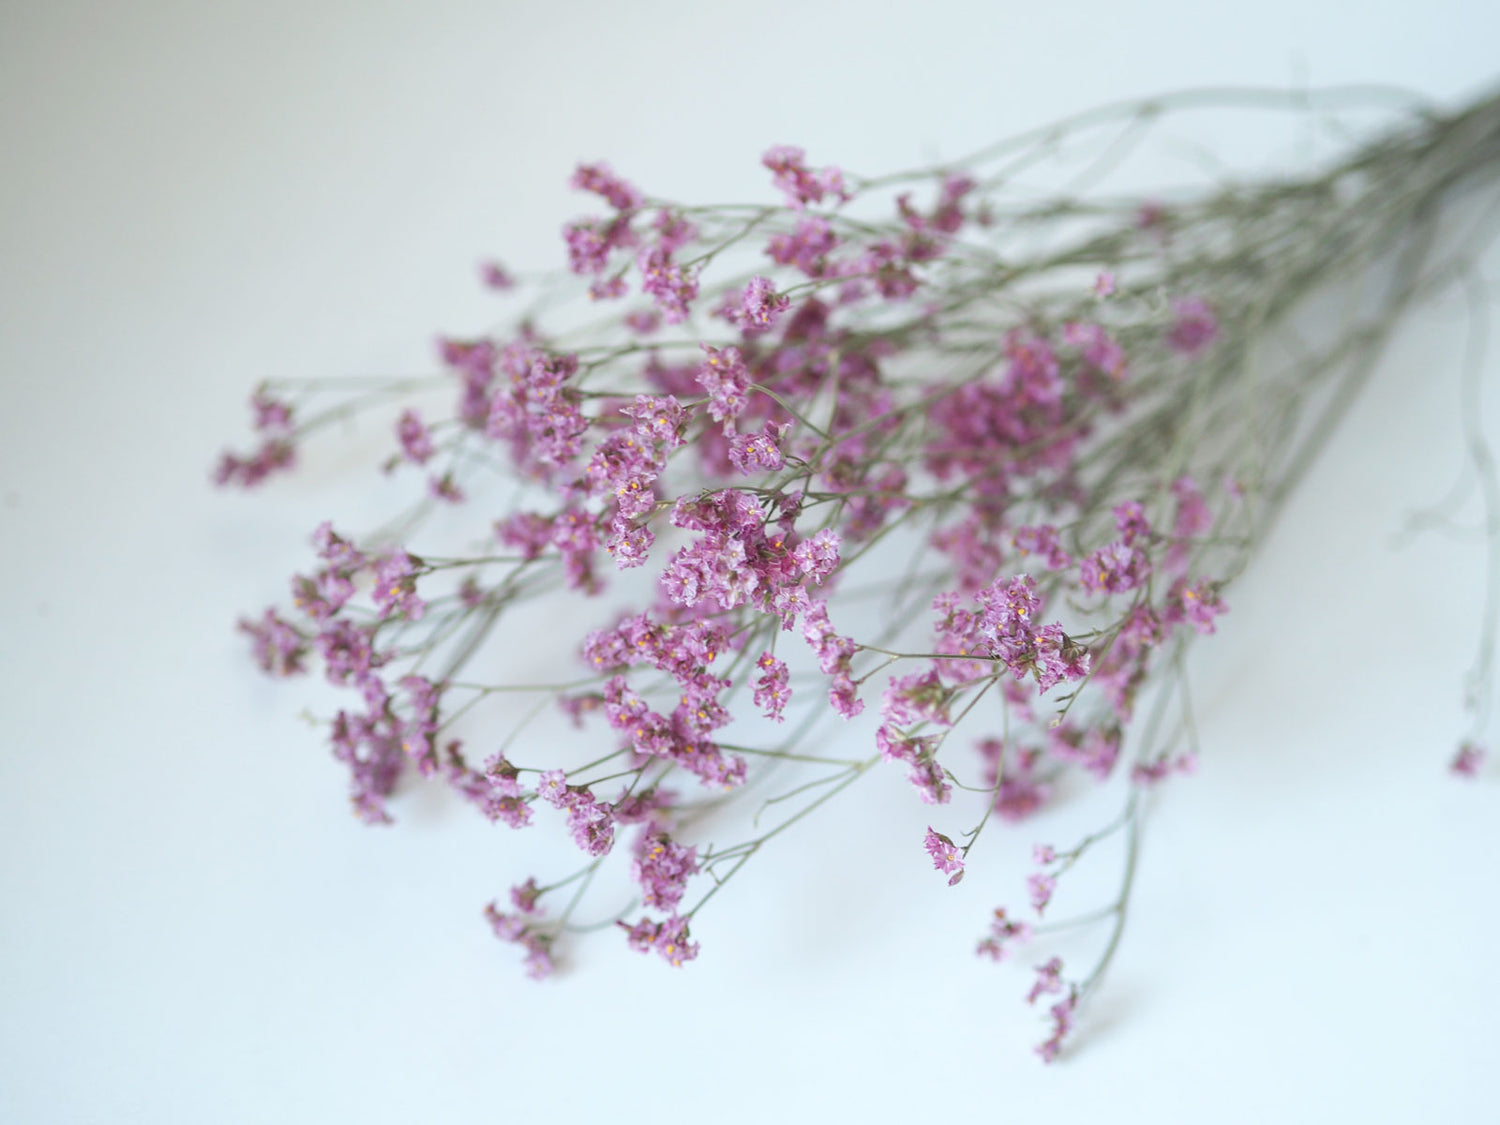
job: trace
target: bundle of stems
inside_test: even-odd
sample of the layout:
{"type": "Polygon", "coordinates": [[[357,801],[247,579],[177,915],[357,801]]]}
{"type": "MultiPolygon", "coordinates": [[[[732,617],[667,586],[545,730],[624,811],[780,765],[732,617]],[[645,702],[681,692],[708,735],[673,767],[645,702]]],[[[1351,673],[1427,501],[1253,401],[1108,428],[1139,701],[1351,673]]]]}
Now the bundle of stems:
{"type": "Polygon", "coordinates": [[[517,280],[491,262],[486,283],[530,302],[504,331],[441,342],[441,373],[402,379],[270,381],[254,394],[258,449],[224,456],[217,480],[248,487],[287,467],[316,432],[365,411],[400,411],[387,467],[425,472],[426,494],[364,538],[320,526],[313,572],[292,578],[293,609],[241,622],[267,672],[298,674],[315,654],[354,701],[327,723],[334,755],[350,769],[355,812],[383,824],[404,776],[444,781],[491,819],[517,829],[557,821],[583,855],[553,878],[520,882],[485,914],[540,977],[582,931],[617,926],[631,945],[678,966],[698,955],[689,926],[751,857],[875,769],[898,769],[953,830],[912,841],[956,884],[988,824],[1023,821],[1081,779],[1119,787],[1118,813],[1067,850],[1037,846],[1023,906],[996,909],[978,950],[996,960],[1051,931],[1100,924],[1099,958],[1074,978],[1056,956],[1040,965],[1027,1001],[1050,997],[1049,1061],[1121,942],[1145,793],[1198,758],[1184,654],[1227,608],[1224,596],[1368,377],[1403,312],[1445,287],[1464,286],[1476,311],[1463,378],[1468,484],[1481,494],[1491,564],[1469,701],[1473,719],[1453,767],[1477,774],[1491,701],[1500,533],[1500,487],[1479,419],[1485,294],[1475,266],[1500,218],[1500,97],[1443,113],[1380,89],[1311,92],[1201,91],[1102,108],[937,167],[871,179],[809,164],[801,149],[773,148],[762,159],[782,202],[697,207],[648,196],[601,164],[579,167],[572,186],[599,196],[608,210],[565,227],[570,276],[517,280]],[[1383,130],[1315,170],[1117,197],[1098,188],[1163,123],[1192,110],[1292,111],[1312,128],[1385,106],[1383,130]],[[544,684],[500,675],[505,655],[538,643],[516,616],[540,600],[557,621],[577,620],[578,676],[544,684]],[[1075,918],[1043,921],[1058,879],[1104,840],[1118,840],[1124,875],[1113,902],[1075,918]],[[582,909],[616,851],[634,889],[624,909],[582,909]],[[1022,191],[1024,178],[1080,149],[1091,156],[1058,190],[1022,191]],[[437,513],[478,516],[464,550],[435,553],[437,513]],[[577,754],[529,724],[551,712],[579,725],[577,754]],[[523,696],[537,701],[519,723],[500,725],[489,705],[523,696]],[[825,753],[827,725],[855,720],[848,757],[825,753]],[[436,418],[414,407],[455,391],[451,412],[436,418]]]}

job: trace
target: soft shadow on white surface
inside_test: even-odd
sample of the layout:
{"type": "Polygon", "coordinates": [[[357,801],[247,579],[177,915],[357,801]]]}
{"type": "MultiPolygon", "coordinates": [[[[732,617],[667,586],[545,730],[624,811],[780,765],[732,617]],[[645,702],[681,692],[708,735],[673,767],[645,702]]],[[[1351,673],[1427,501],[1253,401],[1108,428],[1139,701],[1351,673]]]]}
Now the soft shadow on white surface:
{"type": "Polygon", "coordinates": [[[827,2],[746,6],[446,4],[388,8],[314,0],[299,5],[13,3],[0,12],[0,369],[7,409],[0,417],[0,629],[6,640],[0,684],[0,1117],[7,1121],[364,1121],[701,1117],[723,1122],[987,1114],[1067,1120],[1483,1120],[1493,1113],[1500,986],[1487,939],[1498,927],[1496,785],[1459,785],[1444,774],[1474,630],[1483,554],[1434,535],[1396,553],[1385,545],[1409,509],[1438,497],[1457,468],[1460,321],[1450,301],[1413,321],[1231,602],[1221,635],[1199,649],[1194,677],[1207,752],[1199,776],[1164,791],[1148,829],[1130,932],[1077,1053],[1048,1070],[1029,1056],[1044,1027],[1020,1004],[1025,974],[970,956],[991,907],[1014,894],[1030,833],[990,841],[991,866],[946,889],[914,845],[926,816],[899,781],[877,778],[755,862],[695,928],[704,957],[680,974],[604,939],[584,944],[572,972],[538,987],[485,931],[478,909],[554,844],[410,798],[394,831],[366,831],[344,813],[344,778],[296,711],[309,696],[256,677],[230,627],[236,614],[279,597],[334,496],[352,526],[380,507],[349,454],[330,446],[310,475],[251,498],[213,494],[205,476],[219,446],[243,433],[245,394],[263,376],[425,370],[432,332],[476,330],[498,315],[473,278],[477,258],[498,253],[526,269],[560,263],[557,229],[579,204],[562,187],[574,161],[601,157],[663,194],[708,200],[765,195],[758,153],[780,141],[869,173],[950,155],[1097,102],[1200,82],[1392,81],[1450,102],[1491,82],[1497,15],[1469,2],[1344,8],[1273,2],[1250,13],[1197,4],[1025,6],[945,2],[907,11],[827,2]]]}

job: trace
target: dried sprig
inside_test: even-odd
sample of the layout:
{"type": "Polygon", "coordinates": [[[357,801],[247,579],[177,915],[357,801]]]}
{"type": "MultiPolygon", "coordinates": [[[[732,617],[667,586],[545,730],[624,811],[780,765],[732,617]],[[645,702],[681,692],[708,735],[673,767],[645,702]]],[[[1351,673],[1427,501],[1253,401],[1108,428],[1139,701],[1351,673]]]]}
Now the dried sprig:
{"type": "MultiPolygon", "coordinates": [[[[1058,957],[1043,963],[1028,1001],[1057,995],[1042,1056],[1052,1060],[1119,945],[1129,901],[1145,790],[1192,768],[1200,753],[1184,671],[1190,642],[1215,630],[1225,595],[1364,380],[1401,313],[1442,286],[1472,282],[1472,258],[1494,235],[1500,99],[1449,114],[1404,104],[1386,130],[1316,172],[1115,199],[1095,186],[1151,128],[1174,113],[1217,104],[1301,110],[1322,121],[1390,98],[1368,90],[1304,94],[1198,92],[1096,111],[942,167],[867,180],[779,146],[762,158],[782,202],[701,208],[650,197],[600,163],[578,168],[572,185],[601,199],[604,211],[564,228],[568,265],[594,301],[645,299],[580,328],[546,330],[578,294],[486,264],[486,284],[534,300],[506,334],[441,341],[443,373],[424,379],[267,383],[253,398],[260,448],[221,461],[219,483],[253,485],[292,465],[297,448],[332,421],[400,402],[392,460],[427,474],[428,494],[382,533],[359,540],[320,526],[313,572],[292,579],[294,611],[242,622],[266,671],[290,676],[316,651],[330,680],[357,697],[328,724],[334,755],[350,768],[355,811],[380,824],[404,774],[445,781],[490,819],[518,829],[559,819],[584,857],[576,870],[544,885],[530,877],[485,911],[498,937],[524,947],[529,972],[546,976],[561,942],[614,922],[632,946],[680,965],[698,955],[690,924],[760,849],[876,768],[904,770],[921,800],[974,823],[951,836],[929,826],[922,847],[955,884],[990,820],[1024,821],[1071,777],[1122,784],[1119,814],[1066,850],[1039,845],[1026,889],[1035,924],[998,909],[979,952],[996,959],[1049,932],[1097,922],[1109,935],[1094,967],[1070,982],[1058,957]],[[491,680],[499,652],[535,641],[507,624],[537,598],[566,607],[605,591],[609,573],[640,569],[656,578],[630,608],[598,611],[576,680],[543,684],[491,680]],[[1043,922],[1061,877],[1101,842],[1124,839],[1120,894],[1092,914],[1043,922]],[[583,925],[573,918],[624,831],[639,902],[583,925]],[[449,505],[496,519],[487,546],[451,555],[425,543],[433,513],[449,505]],[[1098,157],[1062,191],[1034,198],[1016,184],[1066,147],[1102,141],[1098,157]],[[876,710],[868,755],[831,757],[817,730],[876,710]],[[550,707],[589,732],[578,757],[524,731],[550,707]],[[1304,348],[1291,323],[1313,301],[1337,301],[1342,315],[1304,348]],[[501,731],[489,707],[522,694],[540,701],[527,720],[501,731]],[[415,399],[442,387],[459,392],[452,414],[433,421],[415,399]],[[850,627],[873,595],[880,607],[868,633],[850,627]]],[[[1474,723],[1452,768],[1477,774],[1489,715],[1497,594],[1491,581],[1471,699],[1474,723]]],[[[1477,361],[1467,376],[1466,449],[1485,502],[1491,552],[1500,536],[1500,488],[1478,417],[1477,361]]]]}

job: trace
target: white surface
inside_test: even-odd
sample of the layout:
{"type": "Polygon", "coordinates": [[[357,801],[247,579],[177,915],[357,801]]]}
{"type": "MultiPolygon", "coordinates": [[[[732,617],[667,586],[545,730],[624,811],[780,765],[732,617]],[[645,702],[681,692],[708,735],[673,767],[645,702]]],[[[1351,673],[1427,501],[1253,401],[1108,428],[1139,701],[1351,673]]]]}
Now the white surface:
{"type": "Polygon", "coordinates": [[[0,1118],[6,1121],[793,1120],[852,1119],[1474,1121],[1494,1119],[1500,1014],[1497,786],[1447,778],[1482,566],[1480,551],[1434,537],[1396,554],[1385,546],[1406,510],[1435,498],[1458,467],[1455,369],[1463,324],[1450,301],[1407,331],[1197,659],[1206,757],[1199,777],[1165,793],[1149,826],[1132,923],[1082,1053],[1049,1070],[1029,1056],[1043,1026],[1020,1006],[1024,977],[969,955],[991,905],[1013,895],[1020,864],[1002,857],[949,892],[909,842],[925,811],[876,782],[752,865],[695,928],[704,957],[681,974],[597,940],[570,976],[533,986],[485,931],[477,909],[522,870],[529,839],[491,830],[474,816],[409,809],[395,832],[368,832],[345,815],[341,771],[294,713],[304,695],[254,676],[230,627],[236,614],[277,598],[334,495],[291,483],[256,498],[213,494],[204,476],[219,446],[243,433],[245,393],[262,376],[425,370],[431,333],[483,328],[493,306],[473,283],[473,261],[492,252],[526,268],[560,261],[556,227],[580,205],[562,186],[575,160],[600,157],[662,194],[709,201],[764,190],[757,154],[778,141],[870,173],[958,152],[1097,102],[1202,82],[1390,81],[1452,101],[1492,81],[1498,10],[1476,2],[1346,5],[1034,4],[937,3],[900,11],[863,3],[458,5],[8,3],[0,7],[0,493],[0,717],[0,1118]]]}

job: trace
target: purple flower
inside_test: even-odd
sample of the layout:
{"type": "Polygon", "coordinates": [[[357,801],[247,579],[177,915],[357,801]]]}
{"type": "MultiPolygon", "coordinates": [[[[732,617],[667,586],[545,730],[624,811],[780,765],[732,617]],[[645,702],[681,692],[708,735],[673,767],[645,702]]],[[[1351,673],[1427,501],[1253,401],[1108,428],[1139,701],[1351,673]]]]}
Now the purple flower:
{"type": "Polygon", "coordinates": [[[410,620],[419,620],[425,613],[426,604],[415,592],[416,578],[423,565],[419,559],[398,548],[377,559],[374,569],[374,582],[372,596],[383,617],[399,614],[410,620]]]}
{"type": "Polygon", "coordinates": [[[1027,877],[1027,885],[1030,901],[1033,908],[1041,915],[1050,901],[1055,889],[1056,881],[1055,877],[1041,872],[1035,872],[1027,877]]]}
{"type": "Polygon", "coordinates": [[[314,532],[313,541],[318,553],[319,557],[346,575],[364,566],[366,561],[364,556],[348,541],[336,534],[333,530],[330,522],[324,521],[314,532]]]}
{"type": "Polygon", "coordinates": [[[675,967],[679,967],[686,962],[696,959],[699,951],[699,945],[689,940],[688,920],[673,915],[663,922],[652,945],[662,957],[675,967]]]}
{"type": "Polygon", "coordinates": [[[747,403],[746,396],[751,380],[739,350],[733,347],[719,349],[701,344],[705,357],[696,374],[696,380],[708,395],[710,416],[717,422],[733,421],[745,408],[747,403]]]}
{"type": "Polygon", "coordinates": [[[827,272],[827,257],[839,243],[828,222],[821,217],[811,216],[800,219],[792,234],[777,234],[772,237],[766,251],[778,264],[794,266],[810,277],[821,277],[827,272]]]}
{"type": "Polygon", "coordinates": [[[1093,288],[1096,295],[1103,298],[1113,295],[1116,289],[1116,280],[1114,274],[1108,271],[1101,271],[1096,278],[1093,288]]]}
{"type": "Polygon", "coordinates": [[[699,871],[695,847],[684,846],[672,841],[664,831],[650,831],[642,834],[635,847],[635,858],[632,864],[632,878],[642,887],[644,904],[648,907],[664,911],[674,911],[681,900],[689,877],[699,871]]]}
{"type": "Polygon", "coordinates": [[[256,487],[274,473],[291,469],[295,463],[295,450],[290,441],[279,437],[271,437],[266,440],[248,460],[230,452],[223,453],[212,478],[218,486],[236,485],[246,488],[256,487]]]}
{"type": "Polygon", "coordinates": [[[1086,590],[1114,594],[1129,592],[1143,585],[1150,571],[1150,563],[1145,553],[1121,539],[1107,545],[1084,560],[1081,567],[1082,584],[1086,590]]]}
{"type": "Polygon", "coordinates": [[[841,171],[837,167],[830,166],[816,172],[806,167],[804,150],[793,146],[776,146],[767,151],[762,158],[762,164],[774,173],[774,184],[786,194],[788,202],[793,208],[800,211],[809,203],[821,202],[826,194],[834,196],[841,202],[850,198],[845,190],[841,171]]]}
{"type": "Polygon", "coordinates": [[[1189,623],[1201,634],[1212,634],[1215,630],[1215,618],[1227,610],[1217,594],[1218,584],[1207,580],[1202,580],[1190,586],[1182,579],[1178,579],[1168,593],[1168,602],[1162,619],[1169,624],[1185,621],[1189,623]]]}
{"type": "Polygon", "coordinates": [[[625,314],[624,323],[630,330],[640,335],[648,335],[655,332],[660,328],[662,321],[661,313],[655,309],[637,309],[625,314]]]}
{"type": "Polygon", "coordinates": [[[537,513],[517,512],[495,524],[495,533],[500,542],[521,552],[524,559],[529,560],[539,557],[551,543],[554,529],[554,521],[537,513]]]}
{"type": "Polygon", "coordinates": [[[1460,746],[1449,767],[1454,774],[1471,779],[1478,777],[1487,756],[1487,749],[1473,741],[1467,741],[1460,746]]]}
{"type": "Polygon", "coordinates": [[[1011,951],[1009,947],[1013,944],[1024,944],[1032,938],[1032,927],[1027,923],[1009,919],[1004,908],[998,908],[994,911],[989,934],[979,942],[975,953],[998,962],[1004,959],[1011,951]]]}
{"type": "Polygon", "coordinates": [[[558,769],[544,771],[537,781],[536,791],[539,798],[555,808],[561,809],[569,805],[570,793],[567,785],[565,771],[558,769]]]}
{"type": "Polygon", "coordinates": [[[754,702],[768,718],[783,722],[783,711],[791,696],[789,685],[789,671],[787,665],[767,651],[756,662],[761,671],[755,682],[754,702]]]}
{"type": "Polygon", "coordinates": [[[434,455],[434,448],[428,428],[424,425],[416,411],[409,409],[402,413],[397,423],[396,432],[404,454],[409,461],[422,465],[434,455]]]}
{"type": "Polygon", "coordinates": [[[644,917],[632,926],[621,921],[616,924],[626,931],[628,945],[636,951],[644,953],[654,949],[661,957],[676,967],[696,958],[699,951],[699,945],[689,940],[688,921],[673,914],[667,920],[658,923],[644,917]]]}
{"type": "Polygon", "coordinates": [[[1061,546],[1056,528],[1050,525],[1042,525],[1033,527],[1017,527],[1012,535],[1012,544],[1023,553],[1044,556],[1048,569],[1059,570],[1072,565],[1072,558],[1061,546]]]}
{"type": "Polygon", "coordinates": [[[1174,321],[1168,333],[1167,342],[1175,350],[1189,357],[1199,354],[1212,344],[1218,333],[1218,323],[1208,303],[1197,296],[1177,300],[1173,304],[1174,321]]]}
{"type": "Polygon", "coordinates": [[[1042,965],[1035,967],[1037,977],[1027,997],[1027,1003],[1034,1004],[1042,995],[1060,993],[1064,986],[1061,977],[1064,962],[1058,957],[1054,957],[1042,965]]]}
{"type": "Polygon", "coordinates": [[[769,329],[790,306],[790,299],[778,293],[773,282],[768,277],[754,276],[741,294],[738,309],[729,312],[731,321],[747,329],[769,329]]]}
{"type": "Polygon", "coordinates": [[[549,976],[554,968],[550,953],[553,936],[537,930],[537,920],[520,914],[507,915],[501,912],[496,903],[492,902],[485,907],[485,916],[497,938],[503,941],[519,945],[526,951],[525,964],[528,975],[539,980],[549,976]]]}
{"type": "Polygon", "coordinates": [[[251,404],[254,420],[254,427],[257,431],[278,434],[290,433],[292,426],[292,409],[290,405],[271,396],[266,387],[261,387],[252,395],[251,404]]]}
{"type": "Polygon", "coordinates": [[[758,472],[779,470],[783,464],[783,457],[779,443],[789,424],[777,425],[767,420],[761,433],[737,434],[731,439],[728,456],[730,461],[745,475],[753,475],[758,472]]]}
{"type": "Polygon", "coordinates": [[[653,298],[667,325],[681,324],[687,317],[691,303],[698,296],[697,268],[681,266],[673,261],[670,252],[660,247],[643,249],[636,262],[642,276],[642,291],[653,298]]]}
{"type": "Polygon", "coordinates": [[[570,186],[576,190],[588,191],[601,196],[619,211],[632,211],[641,207],[643,199],[639,191],[614,173],[607,164],[601,162],[590,164],[579,164],[570,181],[570,186]]]}
{"type": "Polygon", "coordinates": [[[612,848],[614,840],[614,823],[609,807],[598,802],[589,791],[572,794],[567,814],[567,824],[575,844],[588,855],[595,857],[606,855],[612,848]]]}
{"type": "Polygon", "coordinates": [[[634,247],[638,241],[626,218],[622,216],[609,221],[590,219],[578,220],[564,225],[563,232],[571,272],[583,276],[597,276],[607,272],[613,251],[634,247]]]}
{"type": "Polygon", "coordinates": [[[239,630],[251,638],[256,663],[268,674],[284,677],[304,673],[303,659],[308,647],[305,638],[291,625],[280,618],[273,609],[267,609],[259,622],[242,618],[238,624],[239,630]]]}
{"type": "Polygon", "coordinates": [[[957,884],[964,876],[964,861],[958,849],[946,835],[938,833],[929,825],[923,844],[933,860],[935,869],[952,877],[948,881],[950,886],[957,884]]]}
{"type": "Polygon", "coordinates": [[[1049,1013],[1053,1021],[1052,1032],[1048,1039],[1035,1048],[1045,1063],[1053,1063],[1060,1053],[1062,1042],[1073,1026],[1073,1018],[1079,998],[1076,988],[1070,988],[1068,996],[1053,1005],[1049,1013]]]}
{"type": "Polygon", "coordinates": [[[500,263],[492,260],[481,263],[480,268],[481,280],[486,287],[497,291],[505,291],[515,287],[516,281],[500,263]]]}
{"type": "Polygon", "coordinates": [[[346,620],[338,620],[326,625],[314,640],[324,660],[327,676],[331,682],[342,685],[353,679],[357,682],[363,681],[377,667],[385,661],[373,651],[373,629],[359,627],[346,620]]]}

